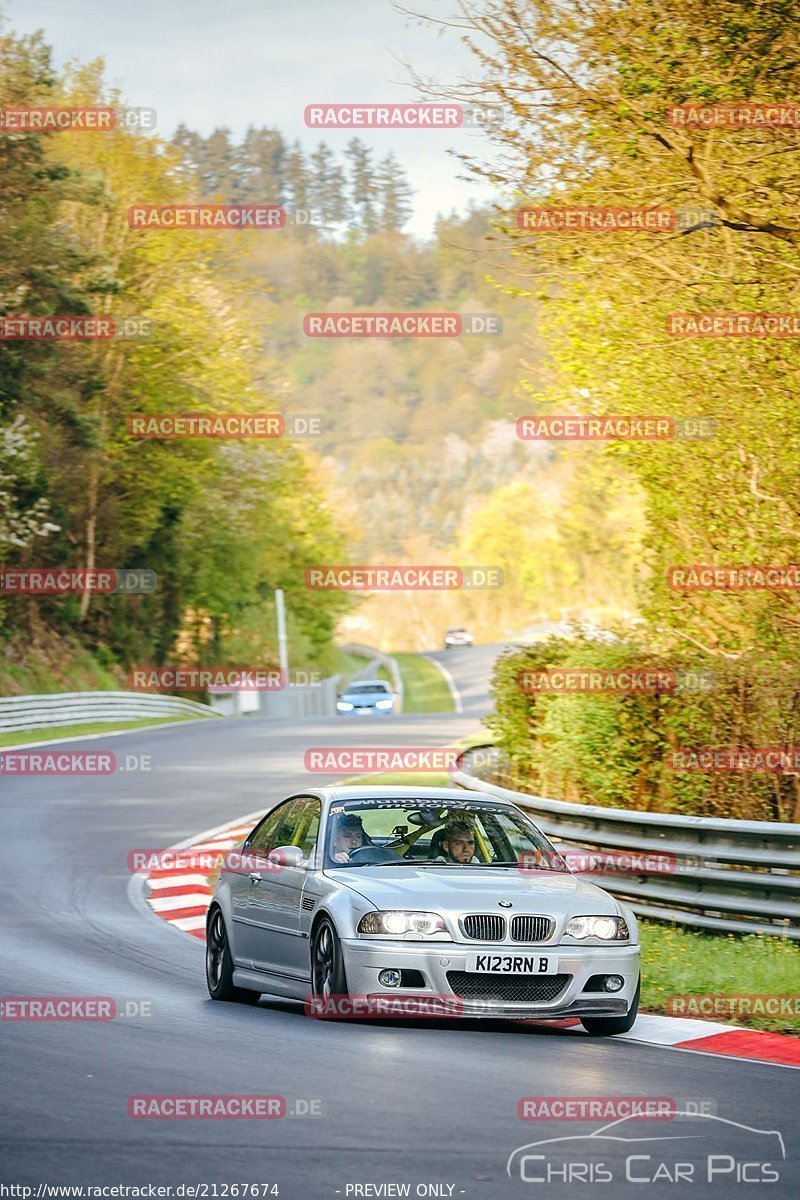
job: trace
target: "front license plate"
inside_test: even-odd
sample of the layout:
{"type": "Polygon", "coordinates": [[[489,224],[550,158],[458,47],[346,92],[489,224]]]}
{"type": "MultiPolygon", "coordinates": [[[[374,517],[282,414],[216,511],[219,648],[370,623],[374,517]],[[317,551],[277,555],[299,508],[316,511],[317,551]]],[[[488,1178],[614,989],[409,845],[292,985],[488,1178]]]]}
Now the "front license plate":
{"type": "Polygon", "coordinates": [[[475,954],[468,956],[467,968],[470,973],[491,973],[533,975],[558,973],[558,958],[548,954],[487,954],[475,954]]]}

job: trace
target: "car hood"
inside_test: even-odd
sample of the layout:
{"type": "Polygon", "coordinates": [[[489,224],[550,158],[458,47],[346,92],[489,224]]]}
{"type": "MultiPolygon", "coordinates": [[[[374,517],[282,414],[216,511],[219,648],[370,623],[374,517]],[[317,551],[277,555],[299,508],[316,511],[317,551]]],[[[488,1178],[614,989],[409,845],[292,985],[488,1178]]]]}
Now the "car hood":
{"type": "Polygon", "coordinates": [[[446,910],[453,913],[462,912],[499,911],[499,900],[511,901],[511,913],[543,913],[552,915],[619,914],[619,906],[612,896],[596,885],[583,881],[568,873],[523,871],[515,868],[497,868],[433,866],[418,867],[411,866],[366,866],[325,872],[339,883],[353,889],[379,909],[397,908],[446,910]]]}

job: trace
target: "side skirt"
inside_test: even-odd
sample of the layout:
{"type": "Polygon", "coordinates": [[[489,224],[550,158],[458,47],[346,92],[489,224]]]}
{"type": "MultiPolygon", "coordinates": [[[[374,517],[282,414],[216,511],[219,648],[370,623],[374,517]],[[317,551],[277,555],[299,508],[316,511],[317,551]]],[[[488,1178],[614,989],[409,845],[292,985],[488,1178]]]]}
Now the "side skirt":
{"type": "Polygon", "coordinates": [[[250,969],[235,968],[233,974],[233,981],[234,985],[245,989],[303,1000],[310,994],[311,987],[310,977],[307,981],[274,974],[268,974],[250,969]]]}

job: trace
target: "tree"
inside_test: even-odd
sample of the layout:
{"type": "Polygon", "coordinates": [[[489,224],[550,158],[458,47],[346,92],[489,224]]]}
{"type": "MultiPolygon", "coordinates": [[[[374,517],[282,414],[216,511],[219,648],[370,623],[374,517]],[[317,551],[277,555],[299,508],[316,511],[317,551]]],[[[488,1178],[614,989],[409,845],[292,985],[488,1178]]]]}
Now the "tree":
{"type": "Polygon", "coordinates": [[[379,163],[376,173],[376,180],[380,198],[379,226],[381,230],[397,232],[407,223],[413,212],[412,198],[413,191],[394,154],[390,153],[379,163]]]}
{"type": "Polygon", "coordinates": [[[335,155],[324,142],[320,142],[310,156],[312,175],[311,184],[313,207],[321,210],[327,224],[341,225],[347,218],[347,202],[344,173],[340,165],[336,162],[335,155]]]}
{"type": "Polygon", "coordinates": [[[250,126],[235,153],[235,171],[237,183],[235,202],[275,204],[282,201],[286,194],[285,166],[286,146],[282,135],[275,130],[250,126]]]}
{"type": "Polygon", "coordinates": [[[308,210],[311,206],[311,198],[312,180],[302,148],[299,142],[295,141],[289,149],[285,159],[286,189],[286,200],[293,210],[308,210]]]}
{"type": "Polygon", "coordinates": [[[199,145],[198,166],[199,185],[202,197],[230,196],[235,188],[235,150],[231,142],[230,131],[226,128],[217,128],[199,145]]]}
{"type": "Polygon", "coordinates": [[[369,236],[378,230],[378,214],[377,209],[379,193],[372,160],[372,152],[359,138],[353,138],[348,142],[345,152],[345,156],[349,164],[349,171],[351,226],[359,229],[369,236]]]}

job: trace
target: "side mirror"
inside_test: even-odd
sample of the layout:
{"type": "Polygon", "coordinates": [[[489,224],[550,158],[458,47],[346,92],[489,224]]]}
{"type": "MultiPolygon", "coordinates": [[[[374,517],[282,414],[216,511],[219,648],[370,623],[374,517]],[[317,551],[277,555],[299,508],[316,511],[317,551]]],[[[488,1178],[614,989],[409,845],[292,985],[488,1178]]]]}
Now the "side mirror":
{"type": "Polygon", "coordinates": [[[276,848],[269,853],[268,857],[271,862],[284,867],[299,867],[305,860],[305,856],[301,848],[297,846],[290,845],[276,848]]]}

